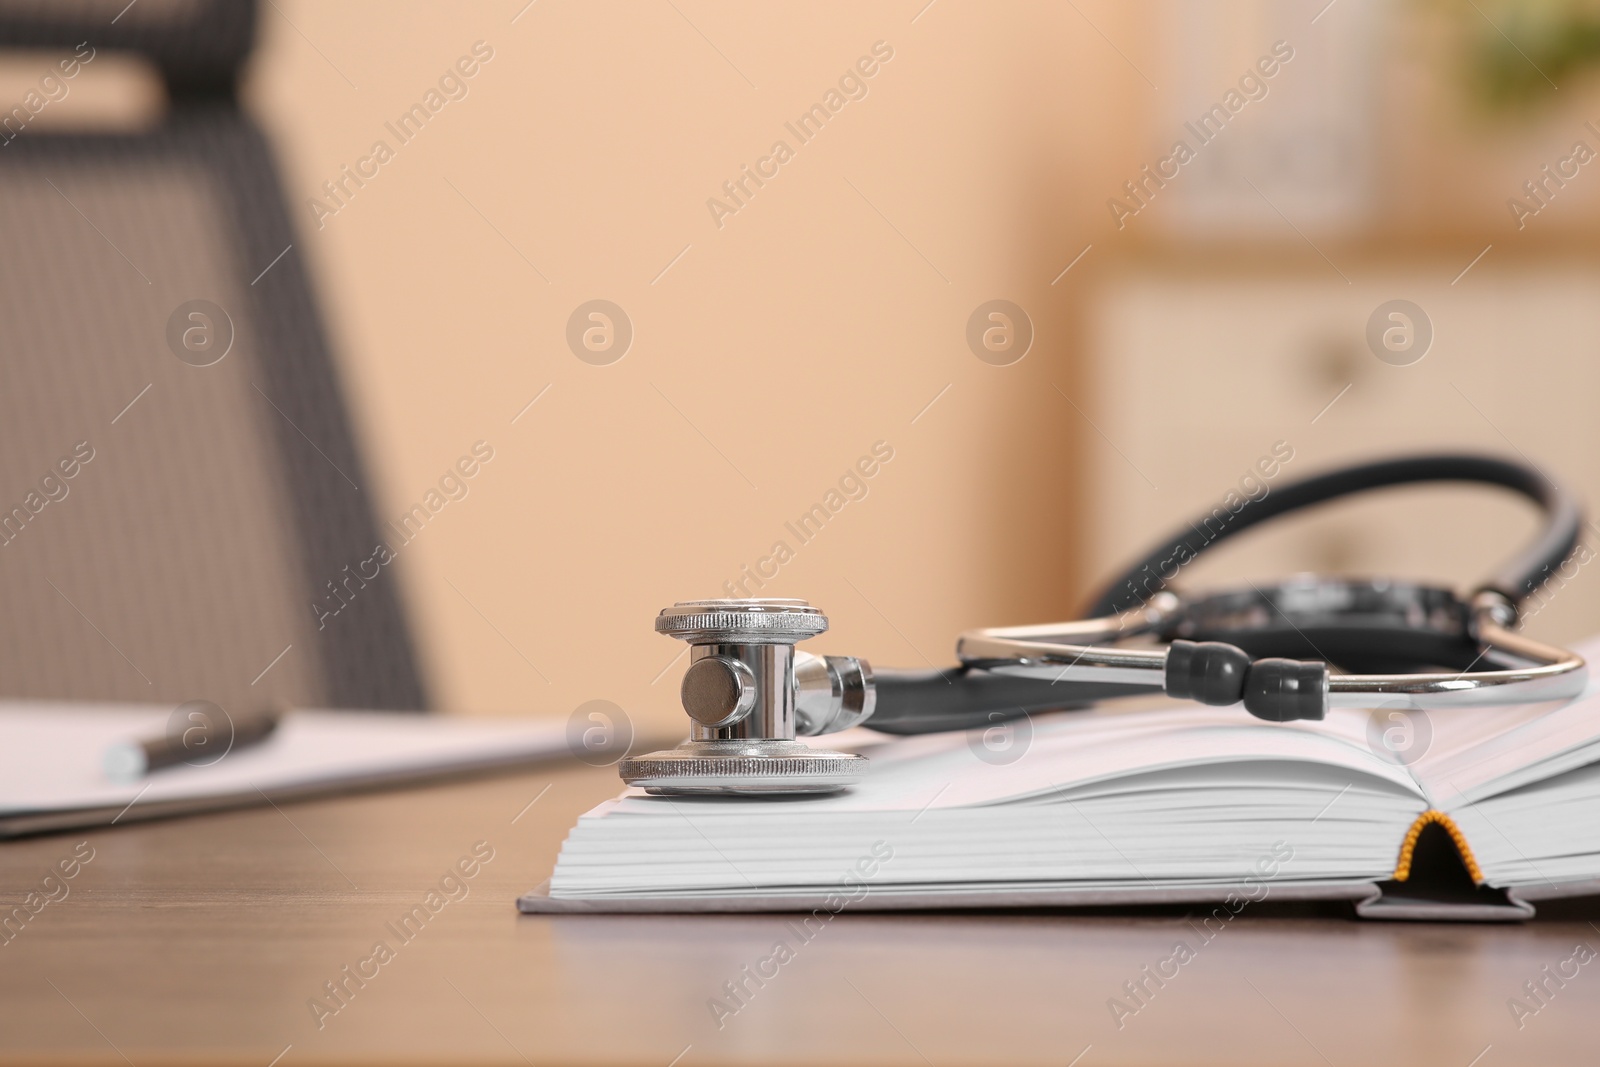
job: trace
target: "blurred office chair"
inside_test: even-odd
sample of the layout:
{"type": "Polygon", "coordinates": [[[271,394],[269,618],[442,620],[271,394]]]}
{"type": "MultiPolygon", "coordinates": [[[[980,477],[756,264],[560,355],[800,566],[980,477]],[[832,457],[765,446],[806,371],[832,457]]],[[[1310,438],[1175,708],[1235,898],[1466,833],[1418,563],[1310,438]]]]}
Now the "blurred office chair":
{"type": "Polygon", "coordinates": [[[256,4],[231,0],[0,0],[0,59],[28,75],[38,92],[0,101],[0,622],[0,696],[164,702],[211,699],[229,708],[273,700],[304,706],[422,708],[426,699],[392,566],[373,563],[376,545],[401,541],[375,521],[376,488],[360,458],[268,144],[238,105],[235,83],[253,42],[256,4]],[[44,112],[109,54],[140,55],[159,71],[171,104],[158,126],[142,132],[52,132],[44,112]],[[59,59],[94,54],[68,79],[59,59]]]}

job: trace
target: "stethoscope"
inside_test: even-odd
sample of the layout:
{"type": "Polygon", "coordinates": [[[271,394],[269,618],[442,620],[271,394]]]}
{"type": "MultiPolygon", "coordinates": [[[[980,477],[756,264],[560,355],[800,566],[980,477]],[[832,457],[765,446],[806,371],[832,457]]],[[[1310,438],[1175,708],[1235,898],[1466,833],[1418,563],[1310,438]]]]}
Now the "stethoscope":
{"type": "Polygon", "coordinates": [[[1328,707],[1402,707],[1428,710],[1566,699],[1580,693],[1587,671],[1579,655],[1517,635],[1518,606],[1576,549],[1583,515],[1572,497],[1537,471],[1519,463],[1473,455],[1423,455],[1343,468],[1277,488],[1235,510],[1219,509],[1183,527],[1107,587],[1078,622],[967,631],[956,642],[960,666],[938,671],[880,670],[853,656],[815,656],[794,646],[827,630],[827,616],[801,599],[723,599],[680,602],[658,614],[655,629],[692,646],[680,694],[691,723],[689,739],[675,748],[620,761],[622,779],[655,795],[832,793],[859,779],[869,762],[861,755],[814,748],[795,739],[863,726],[894,735],[977,729],[1037,712],[1080,708],[1117,696],[1160,693],[1214,706],[1242,704],[1253,716],[1275,722],[1323,718],[1328,707]],[[1466,482],[1509,488],[1539,505],[1544,523],[1536,539],[1464,598],[1447,589],[1395,580],[1300,576],[1272,584],[1187,598],[1169,587],[1183,567],[1219,541],[1264,521],[1364,490],[1425,482],[1466,482]]]}

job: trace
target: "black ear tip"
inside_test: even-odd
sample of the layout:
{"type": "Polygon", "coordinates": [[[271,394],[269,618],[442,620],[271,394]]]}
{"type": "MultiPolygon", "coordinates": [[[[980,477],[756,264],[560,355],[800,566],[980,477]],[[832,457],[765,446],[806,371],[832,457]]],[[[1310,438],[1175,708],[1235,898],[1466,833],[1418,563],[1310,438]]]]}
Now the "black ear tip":
{"type": "Polygon", "coordinates": [[[1244,696],[1247,675],[1251,668],[1251,658],[1241,648],[1221,642],[1206,642],[1198,643],[1180,639],[1170,642],[1165,669],[1165,691],[1171,696],[1214,706],[1226,706],[1239,702],[1244,696]]]}
{"type": "Polygon", "coordinates": [[[1327,709],[1328,667],[1324,662],[1268,658],[1255,661],[1250,667],[1245,683],[1243,700],[1247,710],[1256,717],[1273,722],[1323,719],[1327,709]]]}

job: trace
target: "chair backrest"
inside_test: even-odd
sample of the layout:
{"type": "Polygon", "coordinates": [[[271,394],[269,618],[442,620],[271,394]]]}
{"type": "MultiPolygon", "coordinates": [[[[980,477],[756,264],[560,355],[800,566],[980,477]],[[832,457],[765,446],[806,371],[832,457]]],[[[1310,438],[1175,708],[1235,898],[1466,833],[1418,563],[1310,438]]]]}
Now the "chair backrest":
{"type": "Polygon", "coordinates": [[[0,0],[0,47],[57,48],[6,61],[38,65],[40,91],[0,107],[0,697],[216,702],[227,708],[274,701],[307,706],[421,708],[427,705],[392,566],[399,539],[377,528],[373,486],[360,459],[269,147],[237,103],[233,87],[253,37],[254,5],[230,0],[0,0]],[[161,70],[172,102],[160,125],[141,133],[53,133],[33,119],[97,55],[119,49],[139,51],[161,70]]]}

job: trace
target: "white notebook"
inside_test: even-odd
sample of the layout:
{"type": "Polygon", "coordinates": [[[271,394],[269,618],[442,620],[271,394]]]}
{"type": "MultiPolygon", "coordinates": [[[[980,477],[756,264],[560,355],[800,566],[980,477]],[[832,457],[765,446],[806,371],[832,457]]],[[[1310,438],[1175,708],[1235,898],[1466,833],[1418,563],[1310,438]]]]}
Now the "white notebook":
{"type": "Polygon", "coordinates": [[[0,837],[257,804],[316,793],[383,784],[568,754],[564,721],[476,720],[415,713],[348,711],[291,711],[266,740],[232,751],[214,765],[167,767],[129,785],[112,781],[103,770],[104,753],[114,743],[163,735],[173,708],[169,706],[0,701],[0,837]]]}
{"type": "MultiPolygon", "coordinates": [[[[889,738],[862,730],[816,741],[844,744],[872,760],[863,783],[834,796],[785,799],[651,797],[632,789],[583,816],[567,838],[550,881],[521,902],[528,911],[783,909],[844,897],[856,908],[1223,899],[1232,893],[1373,900],[1381,883],[1404,883],[1417,839],[1434,822],[1450,834],[1474,883],[1507,892],[1498,903],[1531,914],[1527,899],[1600,891],[1600,687],[1593,679],[1585,695],[1568,703],[1438,711],[1407,719],[1382,711],[1335,709],[1324,722],[1262,723],[1241,709],[1170,703],[1039,716],[1014,763],[985,748],[981,733],[889,738]],[[1414,732],[1399,755],[1381,740],[1385,728],[1414,732]]],[[[1600,654],[1598,640],[1579,652],[1600,654]]]]}

